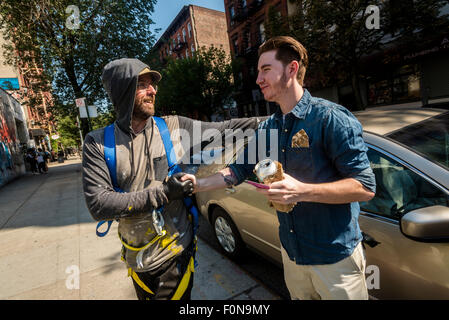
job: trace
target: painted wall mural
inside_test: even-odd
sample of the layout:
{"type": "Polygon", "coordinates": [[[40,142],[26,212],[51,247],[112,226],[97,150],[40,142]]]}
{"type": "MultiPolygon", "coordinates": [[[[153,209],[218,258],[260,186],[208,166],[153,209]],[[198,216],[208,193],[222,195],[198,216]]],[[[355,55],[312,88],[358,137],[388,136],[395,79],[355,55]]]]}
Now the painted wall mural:
{"type": "Polygon", "coordinates": [[[17,166],[23,164],[22,155],[20,149],[20,144],[17,139],[15,122],[14,118],[14,114],[11,107],[0,100],[0,186],[4,185],[7,182],[15,177],[19,174],[17,166]]]}

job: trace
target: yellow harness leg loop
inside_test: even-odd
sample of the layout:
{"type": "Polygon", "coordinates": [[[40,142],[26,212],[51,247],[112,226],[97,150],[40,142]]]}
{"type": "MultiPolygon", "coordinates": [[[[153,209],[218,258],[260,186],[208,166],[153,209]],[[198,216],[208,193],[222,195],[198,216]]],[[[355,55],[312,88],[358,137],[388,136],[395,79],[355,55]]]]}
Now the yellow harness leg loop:
{"type": "MultiPolygon", "coordinates": [[[[192,256],[187,267],[187,269],[182,278],[171,300],[179,300],[185,292],[187,288],[190,281],[191,275],[194,271],[194,257],[192,256]]],[[[152,244],[158,240],[166,235],[166,231],[163,229],[163,234],[152,239],[149,243],[144,246],[139,248],[133,247],[127,244],[122,238],[120,234],[118,234],[120,240],[124,247],[130,250],[135,251],[139,251],[144,250],[152,244]]],[[[154,295],[154,294],[140,279],[137,274],[132,268],[128,268],[128,276],[131,276],[134,280],[142,289],[151,294],[154,295]]],[[[194,241],[195,251],[197,250],[197,242],[195,237],[194,241]]]]}
{"type": "Polygon", "coordinates": [[[172,300],[180,300],[180,299],[186,290],[190,281],[191,273],[195,272],[194,271],[194,259],[193,256],[190,260],[189,264],[185,273],[175,293],[171,299],[172,300]]]}
{"type": "Polygon", "coordinates": [[[128,271],[128,276],[131,276],[138,285],[144,290],[149,293],[154,295],[154,293],[141,281],[136,272],[133,271],[132,268],[129,268],[128,271]]]}

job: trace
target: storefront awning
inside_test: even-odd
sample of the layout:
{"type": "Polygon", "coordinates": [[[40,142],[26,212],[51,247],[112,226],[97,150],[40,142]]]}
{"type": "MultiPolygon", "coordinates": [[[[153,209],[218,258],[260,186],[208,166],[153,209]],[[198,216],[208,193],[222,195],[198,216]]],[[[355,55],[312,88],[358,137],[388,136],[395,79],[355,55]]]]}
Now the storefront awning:
{"type": "Polygon", "coordinates": [[[34,138],[34,137],[45,136],[46,136],[46,132],[42,129],[40,128],[36,128],[38,129],[29,129],[30,133],[30,136],[34,138]]]}

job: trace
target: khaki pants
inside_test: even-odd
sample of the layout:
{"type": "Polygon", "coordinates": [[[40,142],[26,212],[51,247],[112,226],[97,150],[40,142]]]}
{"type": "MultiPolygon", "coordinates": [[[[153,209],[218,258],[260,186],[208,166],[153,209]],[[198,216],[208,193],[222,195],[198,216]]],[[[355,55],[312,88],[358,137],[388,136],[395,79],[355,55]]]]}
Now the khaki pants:
{"type": "Polygon", "coordinates": [[[322,299],[329,300],[368,300],[368,294],[365,276],[366,259],[363,250],[362,244],[359,242],[352,255],[334,264],[322,265],[298,265],[293,261],[290,260],[284,248],[281,247],[284,270],[284,278],[292,299],[309,300],[318,300],[322,299]]]}

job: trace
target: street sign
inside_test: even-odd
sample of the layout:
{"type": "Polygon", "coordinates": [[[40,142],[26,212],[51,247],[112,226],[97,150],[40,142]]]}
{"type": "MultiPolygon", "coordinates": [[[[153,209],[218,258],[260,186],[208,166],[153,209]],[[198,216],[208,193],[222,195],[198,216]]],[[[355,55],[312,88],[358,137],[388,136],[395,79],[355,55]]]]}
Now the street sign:
{"type": "MultiPolygon", "coordinates": [[[[95,106],[88,106],[89,116],[90,118],[94,118],[98,116],[97,110],[95,106]]],[[[80,114],[80,118],[88,118],[86,108],[85,106],[80,106],[79,109],[80,114]]]]}
{"type": "Polygon", "coordinates": [[[97,117],[98,115],[96,107],[93,105],[89,106],[88,107],[89,116],[93,118],[97,117]]]}
{"type": "Polygon", "coordinates": [[[76,105],[78,107],[85,107],[85,99],[87,98],[83,97],[81,98],[75,99],[76,105]]]}
{"type": "Polygon", "coordinates": [[[86,107],[84,106],[80,106],[79,108],[80,118],[87,118],[87,114],[86,107]]]}

